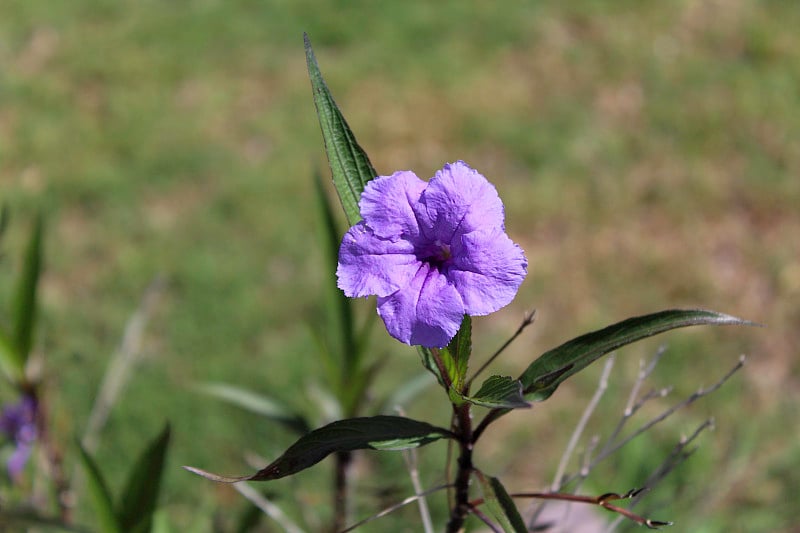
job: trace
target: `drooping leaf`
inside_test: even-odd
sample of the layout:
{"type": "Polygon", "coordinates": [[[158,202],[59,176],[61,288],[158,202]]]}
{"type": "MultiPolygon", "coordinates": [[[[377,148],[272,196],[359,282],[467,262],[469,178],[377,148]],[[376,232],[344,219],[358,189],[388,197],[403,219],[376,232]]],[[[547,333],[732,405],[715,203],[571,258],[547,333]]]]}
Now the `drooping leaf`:
{"type": "Polygon", "coordinates": [[[361,219],[358,203],[362,192],[367,182],[377,175],[365,152],[359,145],[333,98],[321,74],[308,36],[304,34],[304,39],[307,65],[313,93],[314,100],[334,183],[348,221],[352,226],[361,219]]]}
{"type": "Polygon", "coordinates": [[[522,392],[522,385],[520,381],[508,376],[502,376],[496,375],[488,378],[474,395],[464,397],[465,400],[476,405],[491,408],[503,408],[507,409],[524,408],[530,407],[530,405],[524,398],[522,392]]]}
{"type": "Polygon", "coordinates": [[[207,383],[197,386],[198,390],[211,396],[218,398],[249,411],[282,424],[301,435],[310,432],[310,426],[304,417],[279,401],[272,398],[237,386],[221,383],[207,383]]]}
{"type": "Polygon", "coordinates": [[[156,438],[149,443],[130,471],[119,502],[117,516],[123,531],[128,532],[145,532],[151,529],[153,514],[156,509],[170,436],[170,427],[167,423],[164,428],[156,438]]]}
{"type": "Polygon", "coordinates": [[[606,354],[623,346],[651,336],[677,328],[699,325],[754,325],[754,323],[724,314],[705,310],[667,310],[652,314],[631,318],[571,340],[543,354],[528,367],[520,378],[525,398],[530,401],[543,401],[550,397],[562,382],[606,354]]]}
{"type": "Polygon", "coordinates": [[[478,476],[486,504],[491,515],[501,527],[505,533],[527,533],[528,529],[525,524],[515,504],[499,480],[494,477],[487,478],[482,475],[478,476]]]}
{"type": "Polygon", "coordinates": [[[13,303],[13,337],[19,359],[19,364],[24,368],[33,343],[37,310],[37,290],[41,271],[42,255],[43,220],[40,213],[35,219],[24,257],[23,268],[16,285],[13,303]]]}
{"type": "Polygon", "coordinates": [[[122,529],[115,513],[112,497],[103,475],[96,463],[79,441],[77,444],[80,454],[81,461],[87,480],[87,484],[89,495],[93,504],[98,527],[101,533],[122,533],[122,529]]]}
{"type": "Polygon", "coordinates": [[[184,467],[190,471],[214,481],[231,483],[241,481],[263,481],[277,479],[294,474],[312,466],[332,453],[366,449],[393,451],[418,447],[443,438],[452,436],[448,430],[431,425],[427,423],[403,417],[382,415],[371,417],[355,418],[337,421],[317,429],[302,437],[291,446],[276,460],[253,475],[236,477],[220,476],[192,467],[184,467]]]}

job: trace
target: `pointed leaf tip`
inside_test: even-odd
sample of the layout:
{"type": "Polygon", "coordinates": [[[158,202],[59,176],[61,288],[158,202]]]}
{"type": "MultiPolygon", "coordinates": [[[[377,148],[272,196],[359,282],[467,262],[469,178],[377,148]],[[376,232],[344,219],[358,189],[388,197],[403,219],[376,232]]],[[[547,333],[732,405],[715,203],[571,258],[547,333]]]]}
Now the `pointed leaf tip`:
{"type": "Polygon", "coordinates": [[[212,481],[224,483],[234,483],[242,481],[246,481],[252,476],[224,476],[216,474],[194,467],[185,465],[181,467],[190,472],[212,481]]]}
{"type": "Polygon", "coordinates": [[[360,146],[333,98],[323,78],[308,36],[304,35],[307,68],[312,87],[312,92],[323,137],[326,152],[332,174],[333,181],[349,223],[354,226],[361,218],[358,203],[366,183],[374,178],[377,174],[366,153],[360,146]]]}
{"type": "Polygon", "coordinates": [[[365,449],[395,451],[418,447],[443,438],[448,438],[452,436],[448,430],[404,417],[379,415],[381,416],[355,418],[337,421],[315,430],[303,436],[291,446],[276,460],[252,475],[237,477],[221,476],[193,467],[183,467],[189,471],[213,481],[232,483],[240,481],[268,481],[292,475],[314,465],[332,453],[365,449]]]}
{"type": "Polygon", "coordinates": [[[497,375],[489,377],[475,394],[465,398],[468,402],[481,406],[491,408],[503,408],[507,409],[524,408],[530,407],[530,403],[525,400],[523,396],[523,388],[521,382],[509,376],[502,376],[497,375]]]}
{"type": "Polygon", "coordinates": [[[677,310],[664,311],[627,319],[599,330],[575,338],[547,352],[531,363],[520,378],[526,399],[530,401],[542,401],[550,397],[562,382],[606,354],[623,346],[673,329],[699,325],[744,325],[753,326],[758,324],[729,315],[701,309],[677,310]]]}

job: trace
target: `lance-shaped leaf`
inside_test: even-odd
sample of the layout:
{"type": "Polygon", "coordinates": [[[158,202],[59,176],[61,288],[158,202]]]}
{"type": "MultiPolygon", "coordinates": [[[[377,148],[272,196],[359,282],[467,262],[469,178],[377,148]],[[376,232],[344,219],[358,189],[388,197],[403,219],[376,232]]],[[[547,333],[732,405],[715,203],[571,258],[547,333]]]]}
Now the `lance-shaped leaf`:
{"type": "Polygon", "coordinates": [[[314,100],[334,183],[349,223],[354,226],[361,219],[358,203],[366,183],[377,175],[365,152],[359,145],[333,98],[322,76],[310,43],[309,37],[304,33],[304,38],[307,66],[312,87],[314,100]]]}
{"type": "Polygon", "coordinates": [[[105,533],[120,533],[123,531],[119,523],[115,512],[111,495],[103,475],[96,463],[82,445],[78,441],[78,446],[81,460],[87,479],[88,491],[93,504],[100,532],[105,533]]]}
{"type": "Polygon", "coordinates": [[[24,257],[23,269],[18,280],[13,302],[13,318],[14,324],[13,337],[19,359],[19,363],[23,369],[31,350],[35,328],[37,305],[36,298],[39,279],[41,271],[43,223],[42,216],[38,215],[35,219],[24,257]]]}
{"type": "Polygon", "coordinates": [[[304,417],[277,400],[237,386],[221,383],[206,383],[198,386],[198,390],[211,396],[218,398],[249,411],[281,424],[301,435],[311,430],[304,417]]]}
{"type": "Polygon", "coordinates": [[[0,368],[10,381],[18,384],[23,382],[24,378],[24,359],[20,357],[18,350],[10,335],[0,326],[0,368]]]}
{"type": "Polygon", "coordinates": [[[458,403],[463,401],[463,392],[471,349],[471,316],[465,315],[459,330],[447,346],[443,348],[429,348],[421,346],[416,346],[424,367],[431,372],[448,392],[452,402],[458,403]]]}
{"type": "Polygon", "coordinates": [[[487,504],[489,512],[502,528],[505,533],[527,533],[528,529],[525,524],[515,504],[499,480],[494,477],[487,478],[480,474],[478,477],[484,497],[484,500],[487,504]]]}
{"type": "Polygon", "coordinates": [[[312,466],[332,453],[351,451],[361,449],[388,450],[394,451],[418,447],[443,438],[448,438],[452,436],[448,430],[423,422],[403,417],[381,416],[355,418],[337,421],[317,429],[302,437],[275,461],[256,473],[248,476],[232,477],[216,475],[193,467],[183,467],[190,471],[214,481],[230,483],[241,481],[263,481],[277,479],[294,474],[312,466]]]}
{"type": "MultiPolygon", "coordinates": [[[[348,375],[357,369],[360,358],[360,346],[357,347],[352,302],[338,287],[335,273],[337,268],[339,247],[342,237],[334,216],[333,209],[324,188],[320,174],[315,171],[314,180],[317,203],[322,232],[321,244],[324,253],[325,269],[327,273],[326,286],[326,313],[327,333],[332,349],[336,351],[340,359],[336,366],[340,367],[343,374],[348,375]]],[[[335,377],[341,380],[341,375],[335,377]]]]}
{"type": "Polygon", "coordinates": [[[550,397],[562,382],[606,354],[623,346],[657,334],[681,327],[701,325],[755,325],[754,323],[724,314],[705,310],[667,310],[652,314],[631,318],[597,331],[586,334],[571,340],[543,354],[528,367],[520,378],[525,398],[530,401],[543,401],[550,397]]]}
{"type": "Polygon", "coordinates": [[[463,392],[464,385],[470,356],[472,347],[471,340],[471,317],[468,315],[464,315],[460,328],[443,352],[445,365],[448,370],[453,389],[459,392],[463,392]]]}
{"type": "Polygon", "coordinates": [[[161,432],[147,447],[140,456],[129,473],[119,504],[117,515],[123,531],[130,532],[145,532],[150,530],[152,523],[152,518],[156,508],[170,435],[170,428],[168,423],[161,432]]]}
{"type": "Polygon", "coordinates": [[[505,409],[524,408],[530,407],[530,404],[523,397],[521,382],[509,376],[502,376],[496,375],[490,377],[483,383],[481,387],[475,394],[468,396],[464,396],[464,400],[476,405],[491,408],[501,408],[505,409]]]}
{"type": "Polygon", "coordinates": [[[447,387],[445,379],[436,362],[436,357],[432,349],[417,345],[419,346],[415,346],[422,362],[423,366],[435,376],[440,385],[447,387]]]}

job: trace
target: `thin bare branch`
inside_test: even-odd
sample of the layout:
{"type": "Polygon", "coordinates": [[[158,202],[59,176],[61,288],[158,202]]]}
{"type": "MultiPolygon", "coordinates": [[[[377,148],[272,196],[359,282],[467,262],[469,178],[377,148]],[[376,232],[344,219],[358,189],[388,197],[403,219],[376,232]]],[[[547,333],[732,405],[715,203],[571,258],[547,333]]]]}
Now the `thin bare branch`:
{"type": "Polygon", "coordinates": [[[483,522],[491,529],[493,533],[503,533],[503,530],[491,521],[488,516],[487,516],[476,507],[471,507],[471,513],[475,515],[479,519],[483,522]]]}
{"type": "Polygon", "coordinates": [[[516,331],[472,376],[466,382],[465,388],[468,390],[475,379],[493,363],[496,358],[529,326],[535,322],[536,310],[534,309],[524,314],[522,322],[516,331]]]}
{"type": "Polygon", "coordinates": [[[306,533],[299,527],[286,516],[280,508],[271,502],[259,492],[246,483],[236,483],[233,486],[237,491],[283,528],[286,533],[306,533]]]}
{"type": "Polygon", "coordinates": [[[365,524],[387,515],[409,504],[433,493],[450,487],[450,484],[444,484],[424,491],[416,495],[407,498],[373,515],[358,522],[339,532],[340,533],[348,533],[365,524]]]}
{"type": "MultiPolygon", "coordinates": [[[[708,419],[698,426],[692,434],[688,437],[683,436],[675,446],[670,454],[651,474],[645,481],[645,485],[650,491],[654,488],[671,472],[690,457],[694,453],[694,449],[687,450],[687,448],[703,431],[713,428],[713,419],[708,419]]],[[[621,521],[623,517],[619,517],[608,525],[604,533],[610,533],[614,531],[621,521]]],[[[634,495],[628,508],[631,509],[640,502],[643,493],[634,495]]]]}
{"type": "MultiPolygon", "coordinates": [[[[624,494],[608,493],[596,497],[590,496],[584,496],[567,493],[541,492],[529,492],[513,493],[509,495],[513,498],[528,498],[563,501],[567,502],[597,505],[603,508],[621,515],[641,525],[644,525],[651,529],[658,529],[663,526],[668,526],[673,524],[671,522],[657,521],[640,516],[627,509],[615,505],[609,502],[634,498],[638,496],[648,489],[634,489],[624,494]]],[[[473,508],[483,503],[484,499],[480,498],[470,502],[473,508]]]]}
{"type": "Polygon", "coordinates": [[[560,481],[564,475],[567,465],[570,460],[591,416],[595,411],[600,400],[608,387],[608,378],[614,365],[614,356],[613,354],[606,359],[596,391],[584,410],[582,415],[575,427],[568,443],[561,458],[551,486],[551,490],[558,491],[561,485],[560,481]]]}
{"type": "Polygon", "coordinates": [[[620,441],[609,448],[602,451],[594,458],[590,466],[591,469],[600,462],[621,448],[640,435],[667,418],[677,411],[716,391],[726,382],[739,370],[744,366],[745,357],[741,356],[737,364],[715,383],[709,387],[700,389],[682,401],[677,403],[665,410],[660,414],[641,426],[635,431],[620,441]]]}
{"type": "Polygon", "coordinates": [[[146,289],[143,295],[139,306],[127,322],[120,344],[110,361],[88,420],[82,443],[85,449],[90,452],[95,452],[99,441],[99,434],[106,422],[113,406],[127,383],[131,369],[141,352],[141,345],[145,328],[154,311],[165,286],[165,281],[161,276],[157,276],[146,289]]]}
{"type": "MultiPolygon", "coordinates": [[[[403,452],[403,457],[411,479],[415,494],[418,496],[423,493],[423,489],[420,480],[418,466],[418,457],[417,450],[412,448],[403,452]]],[[[424,533],[433,533],[434,531],[431,517],[426,498],[422,495],[418,500],[418,505],[423,527],[424,533]]],[[[405,416],[405,412],[400,406],[395,409],[401,416],[405,416]]]]}

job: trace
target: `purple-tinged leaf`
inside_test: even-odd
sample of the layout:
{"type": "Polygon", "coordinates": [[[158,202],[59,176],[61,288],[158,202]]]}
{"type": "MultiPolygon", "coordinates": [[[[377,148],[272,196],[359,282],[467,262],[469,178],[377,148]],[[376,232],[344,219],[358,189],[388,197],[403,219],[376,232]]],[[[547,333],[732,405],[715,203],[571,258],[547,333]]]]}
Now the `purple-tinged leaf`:
{"type": "Polygon", "coordinates": [[[380,416],[355,418],[337,421],[315,430],[302,437],[286,450],[284,454],[261,470],[251,475],[234,477],[222,476],[191,467],[183,467],[190,471],[214,481],[229,483],[241,481],[264,481],[277,479],[294,474],[312,466],[332,453],[366,449],[396,451],[418,447],[443,438],[450,438],[451,434],[448,430],[431,425],[427,423],[403,417],[380,416]]]}
{"type": "Polygon", "coordinates": [[[571,340],[545,353],[532,363],[520,377],[525,397],[528,401],[543,401],[550,397],[562,382],[606,354],[623,346],[663,332],[682,327],[701,325],[756,325],[755,323],[717,312],[704,310],[667,310],[652,314],[631,318],[571,340]]]}

